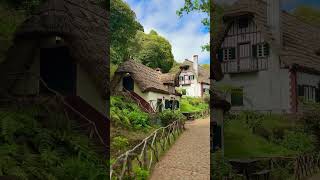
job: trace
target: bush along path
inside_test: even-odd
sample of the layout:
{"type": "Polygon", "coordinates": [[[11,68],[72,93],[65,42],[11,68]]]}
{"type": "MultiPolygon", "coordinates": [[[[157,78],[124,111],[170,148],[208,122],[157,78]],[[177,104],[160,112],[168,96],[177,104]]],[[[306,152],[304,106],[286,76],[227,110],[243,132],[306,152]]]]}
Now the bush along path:
{"type": "Polygon", "coordinates": [[[195,180],[203,180],[210,179],[210,140],[209,142],[210,121],[209,117],[204,119],[198,119],[191,122],[187,122],[185,126],[186,128],[185,132],[182,134],[168,151],[155,166],[152,172],[151,180],[186,180],[190,179],[195,180]]]}

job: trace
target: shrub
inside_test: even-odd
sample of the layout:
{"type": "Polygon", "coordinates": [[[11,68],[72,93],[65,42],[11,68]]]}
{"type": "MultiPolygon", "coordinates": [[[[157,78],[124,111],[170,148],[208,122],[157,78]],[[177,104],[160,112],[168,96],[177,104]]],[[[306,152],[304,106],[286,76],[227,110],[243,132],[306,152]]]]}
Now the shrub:
{"type": "Polygon", "coordinates": [[[131,128],[136,130],[148,128],[150,127],[149,124],[150,119],[148,114],[142,111],[138,106],[138,105],[133,102],[127,100],[126,101],[124,97],[118,96],[111,96],[111,102],[110,113],[112,122],[113,122],[118,125],[121,125],[127,128],[131,128]]]}
{"type": "Polygon", "coordinates": [[[134,172],[136,179],[141,180],[147,180],[149,176],[149,171],[143,169],[139,167],[135,167],[137,168],[134,168],[134,172]]]}
{"type": "Polygon", "coordinates": [[[123,151],[124,150],[128,147],[129,143],[128,139],[124,137],[118,136],[116,137],[114,137],[112,141],[112,146],[119,151],[123,151]]]}
{"type": "Polygon", "coordinates": [[[211,167],[210,165],[211,177],[212,179],[221,180],[225,178],[225,177],[229,177],[232,173],[232,167],[228,162],[223,156],[221,151],[217,151],[211,155],[211,167]]]}
{"type": "Polygon", "coordinates": [[[291,131],[286,131],[283,139],[280,143],[281,145],[290,150],[296,151],[301,153],[310,152],[314,150],[314,141],[313,137],[303,132],[291,131]]]}
{"type": "Polygon", "coordinates": [[[166,110],[162,111],[164,112],[158,113],[156,118],[160,119],[162,125],[165,126],[166,126],[177,120],[185,120],[185,116],[179,111],[166,110]]]}

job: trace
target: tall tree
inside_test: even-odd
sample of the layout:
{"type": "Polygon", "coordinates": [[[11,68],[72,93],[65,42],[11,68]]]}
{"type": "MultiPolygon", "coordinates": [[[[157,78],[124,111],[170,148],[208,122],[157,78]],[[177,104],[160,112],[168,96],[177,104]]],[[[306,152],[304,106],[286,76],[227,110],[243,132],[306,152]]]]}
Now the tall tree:
{"type": "Polygon", "coordinates": [[[293,14],[294,15],[307,22],[315,25],[320,26],[320,9],[317,9],[310,6],[302,5],[303,6],[299,6],[292,12],[293,14]]]}
{"type": "Polygon", "coordinates": [[[138,30],[143,31],[143,27],[140,23],[136,21],[136,16],[134,12],[130,8],[128,4],[122,0],[112,0],[110,3],[110,21],[111,43],[111,48],[110,52],[111,56],[111,62],[115,64],[119,64],[125,59],[129,58],[129,51],[128,53],[129,47],[133,44],[133,40],[138,30]]]}
{"type": "Polygon", "coordinates": [[[171,45],[168,40],[160,36],[159,36],[157,32],[153,30],[151,30],[149,34],[145,34],[144,32],[140,31],[137,33],[135,41],[136,41],[136,45],[131,51],[134,58],[134,59],[138,60],[143,64],[149,67],[154,68],[161,68],[162,72],[168,72],[171,68],[172,67],[174,62],[174,58],[172,53],[172,49],[171,45]]]}

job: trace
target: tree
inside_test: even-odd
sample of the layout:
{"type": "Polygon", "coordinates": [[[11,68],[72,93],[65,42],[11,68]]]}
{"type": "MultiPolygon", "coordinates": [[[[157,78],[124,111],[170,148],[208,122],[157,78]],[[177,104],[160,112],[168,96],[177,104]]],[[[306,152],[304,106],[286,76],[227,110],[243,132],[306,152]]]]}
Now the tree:
{"type": "Polygon", "coordinates": [[[153,30],[152,29],[148,35],[141,31],[140,30],[137,34],[135,39],[136,43],[136,45],[132,47],[131,51],[131,55],[133,55],[133,58],[139,61],[143,64],[149,67],[154,68],[159,68],[164,72],[168,72],[171,68],[173,65],[174,61],[174,57],[173,57],[171,44],[164,38],[160,36],[159,36],[157,32],[153,30]]]}
{"type": "Polygon", "coordinates": [[[303,5],[302,6],[298,6],[293,12],[292,14],[305,21],[311,24],[318,25],[316,26],[320,26],[320,10],[309,6],[303,5]]]}
{"type": "Polygon", "coordinates": [[[110,21],[111,43],[111,62],[115,64],[119,64],[125,59],[129,58],[129,47],[133,44],[133,40],[138,30],[143,31],[143,27],[140,23],[136,21],[136,16],[134,12],[130,9],[129,5],[122,0],[112,0],[110,3],[110,21]]]}

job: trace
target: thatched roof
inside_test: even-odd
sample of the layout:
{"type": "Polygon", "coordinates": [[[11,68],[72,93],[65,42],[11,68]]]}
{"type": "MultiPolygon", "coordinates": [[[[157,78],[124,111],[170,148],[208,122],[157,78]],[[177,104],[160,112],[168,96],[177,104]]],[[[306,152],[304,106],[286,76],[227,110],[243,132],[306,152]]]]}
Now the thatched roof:
{"type": "MultiPolygon", "coordinates": [[[[282,46],[280,50],[280,56],[281,60],[286,66],[297,65],[318,71],[320,71],[320,57],[317,53],[320,47],[320,30],[319,25],[311,25],[284,11],[281,11],[280,16],[280,26],[282,38],[282,46]]],[[[225,31],[229,28],[233,18],[234,17],[242,15],[249,15],[253,16],[253,19],[258,28],[262,33],[264,37],[267,42],[272,43],[273,39],[269,25],[267,23],[267,3],[261,0],[239,0],[227,9],[224,15],[224,28],[221,29],[217,39],[223,39],[226,35],[225,31]]],[[[213,47],[219,48],[222,42],[220,40],[220,43],[213,47]]]]}
{"type": "Polygon", "coordinates": [[[27,71],[34,58],[35,49],[39,48],[39,42],[41,38],[46,38],[52,36],[59,36],[63,38],[69,48],[72,59],[78,63],[91,75],[92,79],[100,90],[102,95],[106,98],[108,97],[108,93],[107,89],[109,81],[109,77],[108,48],[108,12],[99,7],[93,0],[47,0],[38,10],[38,11],[27,19],[17,30],[13,47],[10,48],[6,61],[0,65],[0,69],[1,77],[0,81],[4,90],[8,91],[14,82],[8,80],[6,74],[11,73],[27,71]]]}
{"type": "MultiPolygon", "coordinates": [[[[131,76],[135,81],[143,92],[153,91],[154,92],[158,92],[166,94],[170,94],[168,87],[169,86],[174,86],[172,87],[178,86],[178,79],[176,74],[166,73],[164,74],[160,72],[146,66],[134,60],[127,60],[119,66],[119,67],[116,71],[114,77],[114,79],[126,73],[130,73],[131,76]]],[[[176,95],[180,95],[176,92],[175,93],[176,95]]]]}
{"type": "MultiPolygon", "coordinates": [[[[198,74],[199,72],[197,79],[199,83],[203,83],[210,84],[210,72],[204,68],[202,66],[198,65],[198,74]]],[[[195,70],[193,68],[193,62],[187,59],[182,63],[183,64],[179,67],[184,68],[182,67],[187,67],[189,68],[185,71],[187,71],[195,73],[195,70]]]]}

